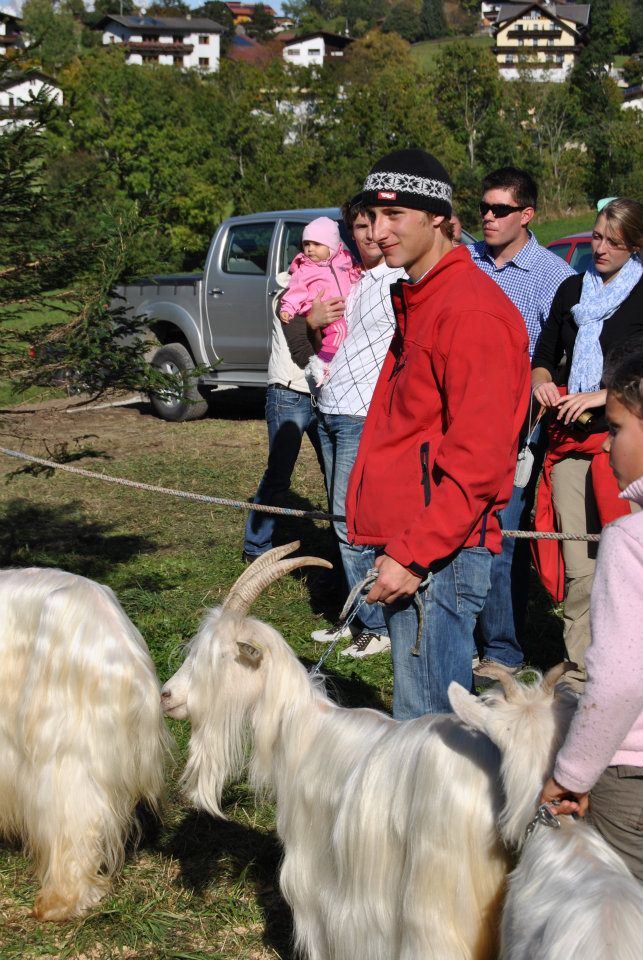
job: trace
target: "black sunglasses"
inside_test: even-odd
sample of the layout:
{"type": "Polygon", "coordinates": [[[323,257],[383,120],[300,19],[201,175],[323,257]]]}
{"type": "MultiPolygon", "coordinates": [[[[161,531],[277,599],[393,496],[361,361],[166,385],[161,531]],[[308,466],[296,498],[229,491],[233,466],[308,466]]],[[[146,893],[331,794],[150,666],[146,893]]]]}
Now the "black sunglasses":
{"type": "Polygon", "coordinates": [[[497,203],[492,204],[482,201],[479,204],[479,210],[482,217],[483,217],[490,211],[492,212],[495,219],[500,219],[508,216],[512,213],[526,209],[526,206],[512,206],[507,204],[497,203]]]}

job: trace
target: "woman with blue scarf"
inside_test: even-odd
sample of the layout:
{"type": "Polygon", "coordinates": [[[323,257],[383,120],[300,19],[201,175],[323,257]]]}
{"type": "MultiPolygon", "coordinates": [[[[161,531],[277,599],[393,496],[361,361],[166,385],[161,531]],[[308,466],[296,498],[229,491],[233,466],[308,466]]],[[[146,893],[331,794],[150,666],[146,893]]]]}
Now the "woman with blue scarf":
{"type": "MultiPolygon", "coordinates": [[[[618,490],[610,473],[606,454],[600,452],[607,432],[605,413],[606,392],[602,380],[605,355],[643,332],[643,266],[640,255],[643,244],[643,204],[622,197],[605,204],[595,222],[592,237],[592,264],[584,274],[566,279],[559,288],[532,360],[532,388],[534,399],[550,412],[550,439],[536,511],[537,521],[551,515],[555,530],[572,533],[599,533],[602,526],[630,508],[618,499],[618,490]]],[[[558,600],[564,598],[564,636],[568,657],[580,665],[575,684],[580,692],[584,678],[584,653],[590,641],[589,606],[597,544],[569,541],[535,551],[539,573],[549,564],[542,580],[558,600]],[[553,576],[551,568],[554,556],[558,569],[553,576]]],[[[548,526],[544,521],[536,529],[548,526]]]]}

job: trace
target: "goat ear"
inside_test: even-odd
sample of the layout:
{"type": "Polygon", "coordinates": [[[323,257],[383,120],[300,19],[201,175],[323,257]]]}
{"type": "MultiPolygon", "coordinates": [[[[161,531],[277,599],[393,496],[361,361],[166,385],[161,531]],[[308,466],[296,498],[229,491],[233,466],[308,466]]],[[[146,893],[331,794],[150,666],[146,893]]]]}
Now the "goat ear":
{"type": "Polygon", "coordinates": [[[480,699],[466,690],[456,682],[451,682],[448,688],[448,697],[453,711],[462,721],[475,729],[486,732],[486,722],[488,718],[488,710],[480,699]]]}
{"type": "Polygon", "coordinates": [[[263,648],[258,644],[245,641],[237,641],[237,645],[240,659],[253,667],[258,667],[263,657],[263,648]]]}

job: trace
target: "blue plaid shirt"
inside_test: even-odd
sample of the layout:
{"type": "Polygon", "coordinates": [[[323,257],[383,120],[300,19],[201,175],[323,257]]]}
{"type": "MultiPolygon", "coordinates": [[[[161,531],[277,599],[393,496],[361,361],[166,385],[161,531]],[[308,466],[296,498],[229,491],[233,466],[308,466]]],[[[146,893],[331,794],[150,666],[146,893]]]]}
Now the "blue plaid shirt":
{"type": "Polygon", "coordinates": [[[473,261],[497,283],[523,316],[529,338],[531,357],[535,349],[538,338],[548,318],[554,296],[562,281],[576,272],[562,258],[540,245],[533,234],[529,231],[529,240],[513,258],[498,268],[485,241],[480,241],[468,246],[473,261]]]}

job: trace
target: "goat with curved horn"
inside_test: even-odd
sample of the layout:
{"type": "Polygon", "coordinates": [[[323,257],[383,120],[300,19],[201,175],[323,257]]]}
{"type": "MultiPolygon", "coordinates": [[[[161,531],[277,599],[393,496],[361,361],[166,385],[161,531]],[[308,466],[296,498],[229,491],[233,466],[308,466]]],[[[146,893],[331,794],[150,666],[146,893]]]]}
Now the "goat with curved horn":
{"type": "Polygon", "coordinates": [[[576,663],[568,661],[563,661],[548,670],[543,679],[543,690],[549,693],[553,693],[557,683],[569,671],[579,669],[576,663]]]}
{"type": "Polygon", "coordinates": [[[481,665],[477,674],[499,682],[505,694],[507,701],[510,702],[514,699],[515,692],[519,687],[514,675],[499,663],[486,663],[481,665]]]}
{"type": "Polygon", "coordinates": [[[230,589],[225,599],[222,604],[223,608],[228,608],[228,602],[234,595],[239,588],[249,580],[253,579],[257,573],[272,565],[281,559],[292,553],[300,547],[300,541],[297,540],[290,543],[273,548],[258,556],[243,572],[237,579],[230,589]]]}
{"type": "Polygon", "coordinates": [[[251,577],[247,578],[248,570],[239,578],[225,600],[223,606],[227,611],[235,611],[243,615],[247,614],[252,604],[268,585],[274,582],[293,570],[307,566],[317,566],[332,569],[332,564],[326,560],[310,556],[305,556],[279,560],[277,558],[271,563],[265,564],[257,569],[251,577]]]}

